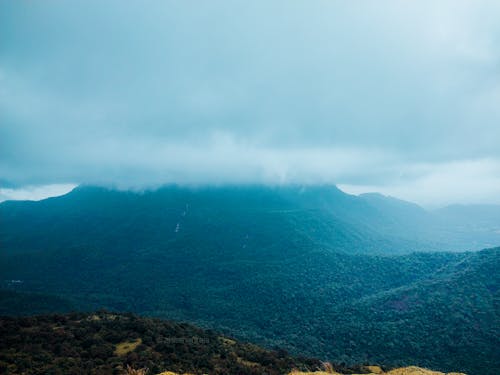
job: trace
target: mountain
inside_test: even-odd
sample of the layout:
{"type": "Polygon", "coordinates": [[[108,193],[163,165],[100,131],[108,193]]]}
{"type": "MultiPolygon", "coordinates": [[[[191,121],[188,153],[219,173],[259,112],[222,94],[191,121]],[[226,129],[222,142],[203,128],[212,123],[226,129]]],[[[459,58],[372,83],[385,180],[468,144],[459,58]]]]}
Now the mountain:
{"type": "Polygon", "coordinates": [[[452,205],[436,210],[435,213],[444,219],[453,221],[459,223],[466,223],[486,226],[496,230],[500,230],[500,205],[491,205],[483,204],[481,205],[452,205]]]}
{"type": "MultiPolygon", "coordinates": [[[[12,315],[98,309],[125,311],[191,322],[269,347],[280,346],[290,351],[345,363],[383,363],[389,365],[420,365],[444,371],[461,370],[474,375],[494,374],[500,364],[495,352],[499,345],[499,249],[460,253],[430,251],[455,231],[462,218],[448,225],[441,214],[424,210],[416,205],[377,195],[351,196],[333,187],[208,187],[193,189],[172,186],[141,193],[123,192],[93,187],[81,187],[64,196],[36,202],[5,202],[0,205],[0,270],[4,288],[0,295],[0,313],[12,315]],[[428,252],[411,253],[412,249],[422,249],[428,252]]],[[[472,243],[457,234],[462,247],[472,243]]],[[[481,242],[481,236],[472,237],[476,244],[481,242]]]]}
{"type": "MultiPolygon", "coordinates": [[[[290,356],[283,350],[268,350],[184,323],[144,318],[129,314],[119,314],[101,311],[96,313],[75,313],[64,315],[37,316],[26,318],[0,318],[0,372],[4,374],[129,374],[174,375],[187,372],[191,374],[254,374],[281,375],[359,373],[386,374],[381,367],[373,365],[348,367],[344,365],[323,363],[316,359],[290,356]],[[316,371],[322,367],[325,372],[316,371]]],[[[388,370],[387,375],[446,375],[413,367],[405,369],[388,370]]]]}
{"type": "Polygon", "coordinates": [[[478,250],[500,244],[500,206],[485,206],[483,211],[490,213],[485,227],[485,215],[472,214],[452,215],[451,208],[434,211],[427,211],[414,204],[378,194],[348,195],[334,186],[286,187],[236,186],[188,188],[169,186],[157,190],[138,193],[86,186],[77,188],[66,195],[37,202],[23,201],[7,201],[0,204],[0,236],[6,249],[17,252],[37,250],[55,246],[75,246],[75,238],[80,237],[82,241],[94,241],[100,245],[113,246],[120,244],[123,232],[127,234],[127,247],[131,240],[138,246],[178,241],[183,234],[211,240],[210,233],[231,242],[231,247],[251,246],[251,237],[259,239],[256,248],[275,246],[276,241],[285,241],[287,247],[294,248],[299,243],[301,250],[304,244],[350,253],[367,253],[390,254],[418,251],[455,251],[478,250]],[[248,234],[250,243],[241,242],[248,234]],[[107,231],[108,227],[114,228],[112,234],[107,231]]]}
{"type": "Polygon", "coordinates": [[[498,236],[500,233],[500,205],[484,205],[452,205],[433,211],[434,216],[442,223],[454,228],[454,236],[460,242],[465,242],[470,244],[470,248],[474,249],[478,247],[490,247],[498,245],[498,236]]]}

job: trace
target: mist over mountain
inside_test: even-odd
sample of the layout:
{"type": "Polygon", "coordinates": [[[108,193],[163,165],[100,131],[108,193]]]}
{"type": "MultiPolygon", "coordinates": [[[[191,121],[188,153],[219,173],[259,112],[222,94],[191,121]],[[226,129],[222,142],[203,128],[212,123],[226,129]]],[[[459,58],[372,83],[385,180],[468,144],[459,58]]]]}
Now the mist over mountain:
{"type": "Polygon", "coordinates": [[[338,184],[353,192],[376,191],[431,206],[459,203],[500,203],[500,115],[498,107],[500,46],[499,5],[494,1],[416,1],[403,6],[395,1],[355,3],[318,0],[305,3],[279,0],[244,3],[219,0],[195,6],[185,2],[151,0],[146,7],[132,2],[88,0],[70,4],[56,0],[49,3],[1,2],[0,7],[0,195],[15,196],[9,189],[29,191],[60,184],[116,185],[122,188],[139,188],[172,184],[338,184]]]}
{"type": "Polygon", "coordinates": [[[0,374],[45,374],[133,375],[163,371],[226,374],[288,373],[295,362],[304,371],[308,362],[331,361],[338,369],[394,375],[431,373],[416,366],[471,375],[496,375],[500,366],[500,9],[499,0],[332,1],[328,0],[215,0],[200,2],[165,0],[131,1],[117,0],[0,1],[0,316],[0,332],[0,374]],[[177,331],[229,337],[253,343],[227,348],[223,339],[208,345],[161,346],[157,341],[177,331]],[[316,359],[297,360],[302,354],[316,359]]]}

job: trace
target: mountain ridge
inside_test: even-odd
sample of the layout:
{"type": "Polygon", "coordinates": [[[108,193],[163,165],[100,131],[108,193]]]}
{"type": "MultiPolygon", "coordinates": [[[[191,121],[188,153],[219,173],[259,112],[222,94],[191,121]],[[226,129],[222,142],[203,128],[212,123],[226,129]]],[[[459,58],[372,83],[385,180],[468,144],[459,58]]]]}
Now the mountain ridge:
{"type": "MultiPolygon", "coordinates": [[[[385,235],[379,221],[368,221],[358,209],[368,204],[339,191],[320,188],[303,191],[299,189],[215,188],[194,191],[169,187],[162,190],[143,194],[87,189],[67,196],[30,204],[19,202],[0,205],[0,244],[0,272],[3,276],[1,299],[4,313],[24,314],[60,311],[65,309],[126,311],[190,322],[269,347],[278,345],[290,351],[346,363],[380,362],[398,366],[415,365],[449,371],[459,368],[473,375],[491,375],[500,365],[492,353],[499,345],[497,338],[499,317],[498,274],[500,252],[499,248],[474,252],[410,252],[419,242],[401,241],[385,235]],[[413,243],[403,252],[398,246],[413,243]],[[343,213],[348,211],[351,216],[344,218],[343,213]]],[[[379,212],[373,207],[369,215],[379,212]]]]}
{"type": "Polygon", "coordinates": [[[59,206],[81,204],[86,204],[87,214],[92,206],[95,214],[104,208],[95,205],[103,204],[107,210],[114,209],[113,202],[120,199],[134,211],[137,200],[148,201],[158,199],[158,205],[168,204],[171,210],[184,210],[177,204],[172,204],[174,198],[187,204],[191,200],[200,203],[199,199],[207,199],[208,208],[219,199],[221,204],[241,206],[250,211],[261,206],[269,209],[302,211],[309,217],[315,209],[314,215],[321,217],[316,223],[316,227],[323,227],[320,237],[321,246],[331,246],[336,243],[330,229],[337,228],[349,232],[344,234],[356,239],[363,243],[357,251],[370,248],[370,251],[400,253],[415,251],[457,251],[476,250],[500,244],[500,228],[497,223],[497,216],[500,221],[500,206],[487,206],[493,213],[490,218],[481,217],[478,223],[474,223],[473,215],[464,215],[452,218],[447,208],[429,211],[413,203],[375,193],[364,194],[357,196],[344,193],[334,185],[306,186],[284,186],[267,187],[259,185],[231,186],[186,187],[169,185],[157,189],[138,192],[115,190],[111,188],[91,186],[79,186],[65,195],[35,202],[25,201],[7,201],[0,203],[0,218],[9,217],[9,211],[38,210],[42,208],[55,209],[59,206]],[[225,197],[226,202],[220,201],[219,197],[225,197]],[[331,223],[330,227],[325,227],[324,223],[331,223]]]}

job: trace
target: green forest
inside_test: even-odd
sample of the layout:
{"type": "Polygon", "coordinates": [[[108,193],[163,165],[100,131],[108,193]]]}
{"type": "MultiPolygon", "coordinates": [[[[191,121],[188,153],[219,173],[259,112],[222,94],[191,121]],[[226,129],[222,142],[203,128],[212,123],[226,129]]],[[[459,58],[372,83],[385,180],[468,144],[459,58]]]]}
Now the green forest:
{"type": "MultiPolygon", "coordinates": [[[[308,195],[288,190],[250,189],[193,191],[175,188],[140,194],[93,188],[80,188],[66,196],[38,202],[6,202],[0,205],[1,220],[0,235],[3,247],[0,257],[1,288],[0,295],[0,314],[12,316],[104,309],[188,322],[269,348],[280,347],[296,355],[306,355],[345,364],[380,363],[388,366],[417,365],[445,371],[460,370],[472,375],[493,375],[500,364],[498,354],[500,331],[499,286],[500,248],[473,252],[413,252],[409,250],[421,239],[385,236],[383,231],[391,227],[389,215],[376,215],[362,203],[335,190],[321,199],[315,194],[308,195]],[[341,220],[338,212],[353,212],[349,220],[341,220]],[[367,213],[363,224],[353,225],[363,211],[367,213]]],[[[406,213],[407,204],[390,201],[406,213]]]]}
{"type": "MultiPolygon", "coordinates": [[[[228,374],[255,375],[259,374],[282,375],[289,372],[293,369],[314,370],[321,368],[322,364],[318,359],[289,356],[285,350],[266,350],[255,345],[238,341],[222,336],[214,331],[201,329],[189,324],[172,322],[164,320],[141,318],[131,314],[118,314],[102,311],[90,314],[77,313],[17,318],[0,318],[0,374],[44,374],[48,375],[81,374],[111,374],[122,375],[127,372],[127,368],[147,370],[148,374],[157,374],[164,371],[185,372],[196,374],[228,374]]],[[[360,366],[350,368],[343,365],[333,364],[333,368],[344,373],[368,372],[360,366]]]]}

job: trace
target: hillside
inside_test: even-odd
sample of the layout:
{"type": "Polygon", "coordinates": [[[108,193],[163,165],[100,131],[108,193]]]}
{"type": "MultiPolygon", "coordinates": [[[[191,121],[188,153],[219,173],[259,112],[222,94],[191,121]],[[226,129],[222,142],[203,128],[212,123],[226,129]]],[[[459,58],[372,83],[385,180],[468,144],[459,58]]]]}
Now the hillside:
{"type": "MultiPolygon", "coordinates": [[[[280,375],[357,373],[370,374],[386,374],[379,366],[361,366],[347,367],[343,365],[322,363],[316,359],[292,357],[282,350],[266,350],[255,345],[240,342],[211,331],[204,330],[188,324],[154,319],[141,318],[130,314],[116,314],[103,311],[91,314],[73,313],[66,315],[39,316],[23,318],[0,318],[0,373],[7,374],[134,374],[133,368],[139,373],[170,375],[187,373],[194,374],[257,374],[280,375]],[[320,372],[321,368],[329,372],[320,372]]],[[[437,375],[438,373],[416,368],[390,370],[387,375],[437,375]]]]}
{"type": "Polygon", "coordinates": [[[416,244],[410,240],[383,234],[393,225],[405,225],[402,217],[407,215],[409,225],[423,215],[431,215],[417,206],[380,196],[350,196],[338,190],[325,187],[310,191],[293,188],[209,188],[198,190],[170,187],[140,194],[95,188],[80,188],[65,196],[37,202],[5,202],[0,205],[0,228],[2,289],[0,293],[0,314],[27,315],[75,310],[88,311],[103,308],[114,311],[126,311],[190,322],[269,347],[280,346],[290,351],[341,363],[383,363],[396,366],[418,365],[444,371],[462,370],[472,375],[493,375],[500,364],[495,353],[499,347],[499,287],[500,248],[470,253],[427,252],[409,253],[397,244],[416,244]]]}
{"type": "MultiPolygon", "coordinates": [[[[370,358],[375,358],[383,363],[390,363],[394,365],[407,364],[413,360],[421,366],[448,370],[456,368],[475,374],[493,374],[500,363],[498,352],[500,345],[500,295],[499,290],[500,280],[498,276],[500,249],[494,249],[468,255],[459,261],[450,263],[431,278],[423,279],[404,286],[366,296],[350,304],[345,304],[336,311],[335,318],[322,328],[336,333],[338,347],[333,349],[332,358],[338,358],[343,354],[338,348],[349,347],[348,340],[354,340],[354,351],[359,347],[370,358]],[[401,361],[402,353],[405,353],[405,360],[401,361]]],[[[360,360],[364,357],[356,357],[360,360]]]]}
{"type": "Polygon", "coordinates": [[[169,186],[156,190],[137,193],[82,186],[65,195],[36,202],[10,201],[0,203],[0,236],[5,248],[11,252],[32,251],[53,246],[73,246],[78,243],[108,246],[151,246],[166,245],[179,247],[196,243],[181,243],[188,237],[210,242],[215,246],[232,247],[232,251],[247,256],[248,252],[240,249],[267,249],[272,246],[288,247],[288,252],[304,246],[318,246],[335,251],[370,254],[399,254],[415,251],[478,250],[500,244],[500,206],[486,206],[481,209],[465,206],[459,211],[451,207],[435,211],[427,211],[414,204],[377,194],[349,195],[334,186],[286,187],[238,186],[189,188],[169,186]],[[224,242],[213,243],[212,237],[221,237],[224,242]],[[123,233],[127,233],[126,242],[123,241],[123,233]]]}
{"type": "MultiPolygon", "coordinates": [[[[155,374],[166,371],[219,374],[284,374],[296,369],[319,369],[322,363],[315,359],[292,357],[282,350],[266,350],[254,345],[237,341],[209,330],[204,330],[188,324],[155,319],[141,318],[131,314],[118,314],[100,311],[94,314],[74,313],[64,315],[52,315],[21,318],[0,318],[0,372],[4,374],[123,374],[128,366],[137,369],[148,369],[148,373],[155,374]]],[[[351,368],[336,365],[337,370],[350,373],[362,367],[351,368]]]]}

